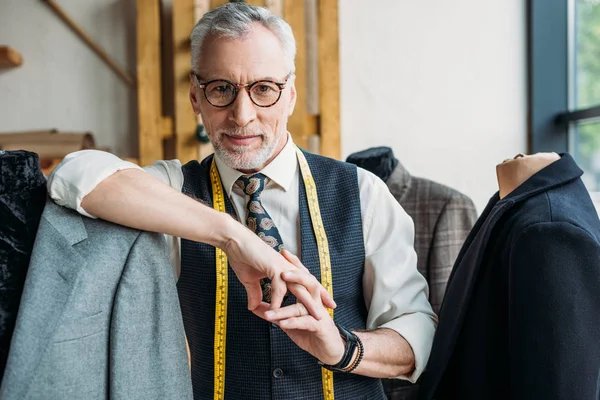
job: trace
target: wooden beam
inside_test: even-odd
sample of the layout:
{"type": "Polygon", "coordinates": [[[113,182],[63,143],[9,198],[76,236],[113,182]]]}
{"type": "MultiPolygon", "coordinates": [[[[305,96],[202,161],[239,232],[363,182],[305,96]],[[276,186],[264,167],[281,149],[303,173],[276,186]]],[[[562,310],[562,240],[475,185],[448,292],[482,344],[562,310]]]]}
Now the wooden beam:
{"type": "Polygon", "coordinates": [[[210,0],[210,3],[211,9],[225,4],[228,3],[228,0],[210,0]]]}
{"type": "Polygon", "coordinates": [[[265,0],[264,3],[265,3],[265,7],[270,10],[273,14],[280,16],[283,16],[283,4],[284,0],[265,0]]]}
{"type": "Polygon", "coordinates": [[[265,7],[265,0],[245,0],[245,3],[252,5],[261,7],[265,7]]]}
{"type": "Polygon", "coordinates": [[[295,84],[297,95],[295,110],[288,122],[288,128],[296,145],[306,149],[307,143],[306,120],[307,111],[306,94],[307,94],[306,73],[306,52],[305,29],[305,13],[304,0],[296,0],[294,1],[286,1],[284,5],[284,18],[291,26],[296,40],[297,48],[296,61],[295,84]]]}
{"type": "Polygon", "coordinates": [[[174,133],[173,126],[173,119],[170,117],[162,117],[161,121],[160,132],[162,138],[164,139],[168,139],[172,137],[174,133]]]}
{"type": "Polygon", "coordinates": [[[175,142],[175,157],[183,163],[198,159],[198,147],[195,135],[196,127],[196,118],[189,99],[189,74],[191,70],[190,59],[189,36],[195,24],[194,13],[194,0],[172,0],[173,31],[174,73],[174,120],[175,142]]]}
{"type": "Polygon", "coordinates": [[[150,165],[155,161],[163,158],[162,129],[164,125],[162,116],[161,71],[160,27],[160,0],[136,0],[137,12],[137,82],[139,141],[139,160],[142,165],[150,165]]]}
{"type": "Polygon", "coordinates": [[[319,115],[314,115],[308,114],[306,115],[305,130],[307,136],[314,135],[318,135],[319,131],[319,123],[320,125],[319,118],[320,120],[319,115]]]}
{"type": "MultiPolygon", "coordinates": [[[[196,126],[194,132],[194,145],[197,159],[202,160],[213,153],[214,149],[211,142],[208,143],[200,142],[197,138],[196,132],[198,132],[203,124],[202,117],[198,114],[196,117],[196,126]]],[[[218,0],[195,0],[194,20],[195,22],[199,21],[206,12],[210,11],[210,9],[226,4],[228,1],[218,0]]]]}
{"type": "Polygon", "coordinates": [[[0,46],[0,67],[14,67],[22,65],[22,58],[20,54],[15,50],[10,47],[6,46],[0,46]]]}
{"type": "MultiPolygon", "coordinates": [[[[305,4],[306,28],[306,60],[307,98],[307,114],[318,115],[320,111],[319,104],[319,90],[318,67],[318,0],[304,0],[305,4]]],[[[313,134],[319,130],[311,131],[309,129],[308,134],[313,134]]],[[[320,152],[320,148],[316,151],[320,152]]]]}
{"type": "Polygon", "coordinates": [[[108,67],[114,71],[125,83],[131,87],[135,87],[135,79],[129,74],[100,47],[81,27],[81,26],[74,21],[57,3],[52,0],[44,0],[64,23],[101,59],[106,63],[108,67]]]}
{"type": "Polygon", "coordinates": [[[319,132],[321,136],[321,155],[339,159],[341,154],[340,113],[339,39],[338,16],[338,0],[320,0],[318,13],[319,41],[319,82],[320,124],[319,132]]]}

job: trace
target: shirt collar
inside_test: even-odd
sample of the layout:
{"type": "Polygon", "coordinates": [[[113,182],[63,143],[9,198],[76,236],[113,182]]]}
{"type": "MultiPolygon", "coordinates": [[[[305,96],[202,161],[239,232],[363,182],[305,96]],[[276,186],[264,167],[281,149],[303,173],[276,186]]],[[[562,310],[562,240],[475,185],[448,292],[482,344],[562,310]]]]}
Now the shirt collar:
{"type": "MultiPolygon", "coordinates": [[[[296,172],[297,173],[298,167],[294,144],[291,136],[288,132],[288,139],[286,144],[277,156],[268,164],[262,170],[258,171],[266,176],[285,191],[289,190],[296,172]]],[[[243,173],[228,166],[215,153],[215,161],[223,186],[230,197],[233,185],[243,173]]]]}

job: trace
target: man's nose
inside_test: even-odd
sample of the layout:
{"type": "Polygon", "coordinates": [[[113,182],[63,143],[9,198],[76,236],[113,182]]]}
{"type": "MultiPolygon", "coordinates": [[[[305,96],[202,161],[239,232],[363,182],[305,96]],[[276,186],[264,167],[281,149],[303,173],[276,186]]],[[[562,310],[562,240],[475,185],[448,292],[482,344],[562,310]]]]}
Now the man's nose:
{"type": "Polygon", "coordinates": [[[256,107],[252,101],[247,90],[241,88],[235,100],[231,106],[231,110],[229,119],[234,122],[241,127],[245,126],[256,118],[256,107]]]}

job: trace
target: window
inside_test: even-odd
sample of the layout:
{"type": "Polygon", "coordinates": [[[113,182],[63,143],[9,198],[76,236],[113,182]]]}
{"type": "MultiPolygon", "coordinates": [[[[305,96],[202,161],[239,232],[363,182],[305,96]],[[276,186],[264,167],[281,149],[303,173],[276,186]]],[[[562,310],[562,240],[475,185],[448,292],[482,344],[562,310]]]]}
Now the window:
{"type": "Polygon", "coordinates": [[[583,181],[591,192],[600,192],[600,0],[528,0],[529,88],[529,143],[531,152],[547,151],[570,152],[584,171],[583,181]]]}

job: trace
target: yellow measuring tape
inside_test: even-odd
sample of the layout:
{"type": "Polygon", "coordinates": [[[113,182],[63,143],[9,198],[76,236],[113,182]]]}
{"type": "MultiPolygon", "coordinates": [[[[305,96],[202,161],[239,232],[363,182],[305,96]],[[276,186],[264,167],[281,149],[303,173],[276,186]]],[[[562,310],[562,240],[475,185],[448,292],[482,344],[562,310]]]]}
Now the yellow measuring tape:
{"type": "MultiPolygon", "coordinates": [[[[304,155],[299,148],[296,148],[297,156],[306,191],[310,215],[316,239],[319,256],[320,264],[321,284],[329,293],[333,298],[332,276],[329,247],[321,216],[318,200],[316,185],[313,178],[304,155]]],[[[323,391],[325,400],[334,400],[333,372],[322,367],[322,375],[323,391]]],[[[327,309],[332,319],[333,319],[333,309],[327,309]]]]}
{"type": "MultiPolygon", "coordinates": [[[[225,379],[225,361],[226,339],[228,285],[228,262],[226,254],[220,249],[216,248],[215,258],[216,268],[216,292],[215,315],[214,357],[214,399],[224,399],[225,379]]],[[[213,157],[210,173],[213,197],[213,208],[220,212],[226,212],[223,192],[220,177],[213,157]]]]}
{"type": "MultiPolygon", "coordinates": [[[[226,328],[228,292],[228,264],[226,255],[220,249],[216,249],[216,255],[215,259],[217,280],[215,318],[214,357],[214,400],[223,400],[225,389],[225,358],[226,328]]],[[[304,154],[296,147],[297,156],[306,192],[311,220],[317,243],[320,263],[321,283],[333,297],[332,277],[329,247],[322,220],[318,200],[316,186],[304,154]]],[[[210,172],[213,195],[213,208],[218,211],[225,212],[224,196],[218,171],[213,158],[210,172]]],[[[334,400],[333,372],[322,367],[322,377],[324,400],[334,400]]],[[[328,309],[329,314],[333,319],[333,309],[328,309]]]]}

